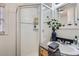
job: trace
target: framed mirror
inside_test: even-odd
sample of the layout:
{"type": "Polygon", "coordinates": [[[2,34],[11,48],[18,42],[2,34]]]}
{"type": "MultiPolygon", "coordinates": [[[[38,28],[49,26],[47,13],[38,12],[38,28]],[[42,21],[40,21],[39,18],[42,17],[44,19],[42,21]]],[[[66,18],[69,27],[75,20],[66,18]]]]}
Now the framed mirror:
{"type": "Polygon", "coordinates": [[[76,6],[76,21],[75,21],[79,27],[79,3],[77,3],[76,6]]]}
{"type": "Polygon", "coordinates": [[[67,3],[67,4],[59,6],[56,10],[57,10],[58,18],[58,19],[61,23],[63,26],[70,26],[74,25],[75,21],[76,17],[75,19],[76,15],[76,3],[67,3]]]}

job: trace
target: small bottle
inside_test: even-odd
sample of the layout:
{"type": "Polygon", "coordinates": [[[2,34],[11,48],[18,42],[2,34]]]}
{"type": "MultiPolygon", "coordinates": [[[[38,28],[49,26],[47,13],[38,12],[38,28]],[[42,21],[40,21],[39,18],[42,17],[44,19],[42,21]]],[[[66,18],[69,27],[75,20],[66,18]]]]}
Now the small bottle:
{"type": "Polygon", "coordinates": [[[75,42],[75,44],[77,44],[78,39],[76,35],[74,40],[75,42]]]}
{"type": "Polygon", "coordinates": [[[77,49],[79,49],[79,38],[77,41],[77,49]]]}

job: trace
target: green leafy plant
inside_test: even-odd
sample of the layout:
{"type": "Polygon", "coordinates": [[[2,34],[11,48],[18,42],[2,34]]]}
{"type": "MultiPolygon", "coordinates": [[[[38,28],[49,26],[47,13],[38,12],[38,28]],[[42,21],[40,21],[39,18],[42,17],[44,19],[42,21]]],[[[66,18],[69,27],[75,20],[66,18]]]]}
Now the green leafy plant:
{"type": "Polygon", "coordinates": [[[51,26],[53,31],[54,31],[60,28],[58,27],[61,27],[61,23],[57,22],[59,21],[55,19],[52,19],[46,23],[49,25],[49,29],[51,26]]]}

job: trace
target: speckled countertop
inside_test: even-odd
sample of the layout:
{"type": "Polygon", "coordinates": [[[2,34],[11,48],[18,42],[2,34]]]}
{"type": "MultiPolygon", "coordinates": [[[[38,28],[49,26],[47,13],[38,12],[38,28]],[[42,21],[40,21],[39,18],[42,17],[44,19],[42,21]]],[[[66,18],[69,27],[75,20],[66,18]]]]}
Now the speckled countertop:
{"type": "Polygon", "coordinates": [[[40,46],[47,50],[48,50],[48,45],[47,45],[49,41],[45,41],[42,43],[40,43],[40,46]]]}

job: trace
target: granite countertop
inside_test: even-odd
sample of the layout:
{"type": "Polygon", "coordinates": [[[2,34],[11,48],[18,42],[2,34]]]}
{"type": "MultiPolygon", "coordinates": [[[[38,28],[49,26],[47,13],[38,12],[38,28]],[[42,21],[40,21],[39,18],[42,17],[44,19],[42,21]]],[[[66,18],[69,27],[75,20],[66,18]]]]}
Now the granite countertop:
{"type": "Polygon", "coordinates": [[[49,43],[45,41],[42,43],[40,43],[40,46],[47,50],[48,50],[48,46],[47,43],[49,43]]]}
{"type": "Polygon", "coordinates": [[[51,44],[49,42],[51,41],[47,40],[43,41],[45,42],[40,43],[40,47],[42,47],[47,50],[48,50],[48,44],[51,44]]]}

